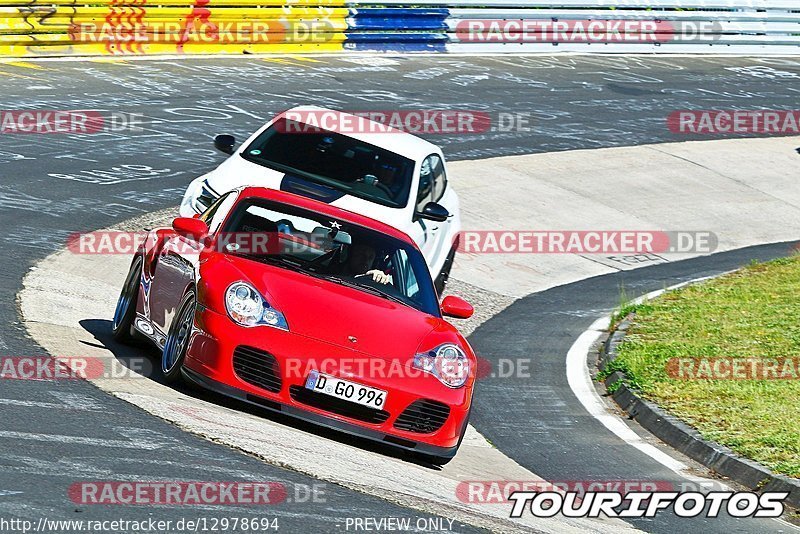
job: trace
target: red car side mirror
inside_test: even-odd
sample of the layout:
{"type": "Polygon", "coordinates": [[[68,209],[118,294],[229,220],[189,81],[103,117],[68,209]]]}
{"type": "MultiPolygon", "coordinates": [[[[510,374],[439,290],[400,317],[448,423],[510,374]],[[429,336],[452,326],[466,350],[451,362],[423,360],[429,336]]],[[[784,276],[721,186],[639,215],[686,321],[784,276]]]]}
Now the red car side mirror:
{"type": "Polygon", "coordinates": [[[182,236],[195,241],[199,241],[203,239],[208,235],[209,229],[207,225],[204,221],[193,218],[180,217],[173,220],[172,226],[176,233],[182,236]]]}
{"type": "Polygon", "coordinates": [[[467,301],[455,296],[446,296],[441,303],[441,310],[444,316],[462,319],[468,319],[474,314],[474,308],[467,301]]]}

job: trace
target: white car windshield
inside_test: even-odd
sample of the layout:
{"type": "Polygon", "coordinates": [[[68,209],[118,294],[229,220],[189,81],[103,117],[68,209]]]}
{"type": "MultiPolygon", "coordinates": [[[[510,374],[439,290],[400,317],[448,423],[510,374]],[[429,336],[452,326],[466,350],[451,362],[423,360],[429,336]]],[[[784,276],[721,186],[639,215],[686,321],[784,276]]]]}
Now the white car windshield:
{"type": "Polygon", "coordinates": [[[259,136],[242,152],[242,156],[249,161],[322,184],[354,196],[391,207],[405,207],[408,201],[412,177],[415,165],[414,161],[389,151],[344,135],[317,128],[305,128],[297,132],[285,119],[281,118],[259,136]]]}

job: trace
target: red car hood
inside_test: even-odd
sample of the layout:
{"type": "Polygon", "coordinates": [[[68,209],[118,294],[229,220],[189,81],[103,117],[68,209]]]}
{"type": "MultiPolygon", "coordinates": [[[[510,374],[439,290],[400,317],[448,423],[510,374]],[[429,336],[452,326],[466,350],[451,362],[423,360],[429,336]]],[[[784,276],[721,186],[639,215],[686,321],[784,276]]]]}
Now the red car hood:
{"type": "Polygon", "coordinates": [[[376,357],[391,360],[410,361],[423,340],[442,320],[407,306],[355,289],[300,273],[241,258],[228,258],[242,274],[242,279],[249,282],[264,295],[269,304],[283,313],[293,334],[304,336],[376,357]]]}

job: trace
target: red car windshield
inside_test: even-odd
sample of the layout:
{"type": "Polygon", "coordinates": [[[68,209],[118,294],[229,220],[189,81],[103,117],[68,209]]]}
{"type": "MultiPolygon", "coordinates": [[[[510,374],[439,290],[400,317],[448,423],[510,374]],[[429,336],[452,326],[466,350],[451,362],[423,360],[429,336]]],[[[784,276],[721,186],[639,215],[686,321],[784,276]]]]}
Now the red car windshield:
{"type": "Polygon", "coordinates": [[[304,209],[262,199],[252,198],[240,202],[229,217],[218,239],[222,251],[289,269],[295,270],[396,301],[438,318],[440,314],[437,296],[422,254],[410,244],[368,228],[304,209]]]}
{"type": "Polygon", "coordinates": [[[348,136],[317,128],[305,128],[297,132],[286,119],[280,119],[255,139],[242,153],[242,157],[254,163],[314,181],[357,197],[391,207],[405,207],[408,202],[412,176],[415,164],[412,160],[348,136]]]}

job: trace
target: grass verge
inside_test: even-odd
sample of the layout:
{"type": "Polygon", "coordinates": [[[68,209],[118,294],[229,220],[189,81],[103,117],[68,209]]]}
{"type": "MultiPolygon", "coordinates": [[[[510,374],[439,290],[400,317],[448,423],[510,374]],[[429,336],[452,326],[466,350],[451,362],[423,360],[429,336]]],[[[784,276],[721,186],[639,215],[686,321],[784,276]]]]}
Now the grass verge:
{"type": "Polygon", "coordinates": [[[710,281],[669,292],[649,302],[634,307],[636,317],[619,349],[619,356],[605,371],[605,375],[619,369],[627,374],[631,386],[637,388],[643,397],[655,402],[697,429],[704,438],[726,445],[739,454],[757,461],[778,473],[800,478],[800,368],[788,373],[783,360],[800,357],[800,255],[761,264],[753,264],[739,271],[710,281]],[[784,379],[697,379],[710,374],[689,373],[690,379],[676,377],[675,361],[691,357],[698,365],[719,358],[748,358],[741,363],[764,365],[777,360],[784,379]]]}

